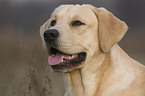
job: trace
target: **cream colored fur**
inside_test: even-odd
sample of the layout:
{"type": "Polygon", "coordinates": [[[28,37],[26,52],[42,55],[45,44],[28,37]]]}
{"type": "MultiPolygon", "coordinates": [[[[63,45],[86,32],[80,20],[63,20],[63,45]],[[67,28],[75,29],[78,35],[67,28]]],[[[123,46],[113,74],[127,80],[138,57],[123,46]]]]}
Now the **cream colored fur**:
{"type": "Polygon", "coordinates": [[[59,50],[65,53],[69,54],[73,54],[81,52],[86,52],[87,56],[86,60],[80,66],[70,69],[64,71],[64,79],[66,90],[65,96],[145,96],[145,67],[136,61],[131,58],[121,49],[117,43],[121,40],[127,30],[127,25],[122,21],[117,18],[110,12],[103,8],[96,8],[90,5],[62,5],[55,10],[51,16],[51,17],[45,24],[41,26],[40,34],[43,41],[44,47],[47,51],[45,40],[43,38],[43,32],[48,29],[57,29],[60,33],[58,40],[59,50]],[[71,22],[75,20],[79,20],[85,23],[86,25],[76,27],[72,27],[71,22]],[[50,22],[55,19],[57,22],[55,26],[50,26],[50,22]]]}

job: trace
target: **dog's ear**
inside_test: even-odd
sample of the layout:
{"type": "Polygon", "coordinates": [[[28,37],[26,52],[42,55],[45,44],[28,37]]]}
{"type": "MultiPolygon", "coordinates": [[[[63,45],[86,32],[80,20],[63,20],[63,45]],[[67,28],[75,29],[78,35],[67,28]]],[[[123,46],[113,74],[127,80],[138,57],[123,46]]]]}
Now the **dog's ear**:
{"type": "Polygon", "coordinates": [[[40,28],[40,34],[41,38],[43,38],[43,34],[45,30],[49,29],[49,26],[48,26],[50,23],[50,19],[48,19],[40,28]]]}
{"type": "Polygon", "coordinates": [[[95,14],[98,20],[98,28],[99,28],[98,30],[100,47],[102,51],[106,53],[110,51],[111,47],[115,44],[120,41],[126,32],[128,28],[125,22],[124,22],[120,20],[116,17],[110,12],[104,8],[96,8],[92,6],[91,7],[91,8],[95,14]]]}

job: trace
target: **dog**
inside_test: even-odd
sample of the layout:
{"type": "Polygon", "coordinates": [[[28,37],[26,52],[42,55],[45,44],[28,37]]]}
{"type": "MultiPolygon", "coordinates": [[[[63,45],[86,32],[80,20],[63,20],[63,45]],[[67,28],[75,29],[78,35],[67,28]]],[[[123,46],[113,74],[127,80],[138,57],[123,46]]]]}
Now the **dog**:
{"type": "Polygon", "coordinates": [[[116,17],[110,12],[104,8],[97,8],[91,5],[87,4],[81,5],[62,5],[55,9],[55,10],[52,14],[50,19],[49,19],[42,25],[40,29],[40,33],[43,43],[44,48],[48,54],[48,62],[52,69],[57,72],[63,72],[66,91],[65,96],[145,96],[145,66],[134,60],[130,57],[121,49],[117,43],[122,39],[128,28],[125,22],[122,21],[116,17]]]}

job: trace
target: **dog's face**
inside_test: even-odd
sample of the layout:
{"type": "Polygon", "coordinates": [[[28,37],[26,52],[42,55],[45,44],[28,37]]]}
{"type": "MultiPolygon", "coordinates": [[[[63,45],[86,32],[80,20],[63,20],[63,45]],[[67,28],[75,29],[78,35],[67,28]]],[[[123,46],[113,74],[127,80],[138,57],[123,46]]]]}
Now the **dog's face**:
{"type": "MultiPolygon", "coordinates": [[[[120,40],[120,38],[115,41],[110,41],[110,45],[106,45],[102,44],[105,40],[101,41],[102,38],[98,31],[99,31],[102,26],[98,27],[99,25],[99,20],[100,18],[96,15],[98,11],[96,13],[96,9],[92,6],[88,5],[81,5],[83,6],[77,5],[64,5],[59,7],[52,13],[52,14],[50,19],[41,27],[41,31],[40,32],[44,47],[49,56],[48,58],[48,62],[51,66],[54,71],[60,71],[65,72],[72,71],[72,70],[84,67],[91,59],[94,54],[99,53],[101,51],[105,53],[109,50],[111,45],[111,47],[120,40]],[[100,39],[99,36],[99,34],[100,35],[100,39]]],[[[123,22],[119,21],[120,22],[124,24],[123,22]]],[[[104,27],[107,31],[106,27],[104,27]]],[[[124,25],[120,25],[123,26],[124,28],[124,25]]],[[[122,31],[121,33],[118,34],[122,34],[122,31]]],[[[117,25],[121,26],[118,24],[117,24],[117,25]]],[[[112,33],[109,34],[112,35],[112,33]]],[[[123,34],[125,33],[124,31],[123,34]]]]}

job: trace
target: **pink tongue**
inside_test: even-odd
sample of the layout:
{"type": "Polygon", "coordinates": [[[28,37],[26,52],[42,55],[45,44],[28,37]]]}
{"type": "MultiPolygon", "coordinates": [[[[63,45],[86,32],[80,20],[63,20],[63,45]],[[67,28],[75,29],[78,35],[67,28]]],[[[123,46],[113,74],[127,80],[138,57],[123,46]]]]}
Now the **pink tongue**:
{"type": "Polygon", "coordinates": [[[55,56],[49,56],[48,59],[48,63],[51,65],[57,65],[64,59],[62,58],[69,59],[69,57],[70,56],[66,55],[60,53],[56,53],[58,54],[55,54],[55,56]]]}

